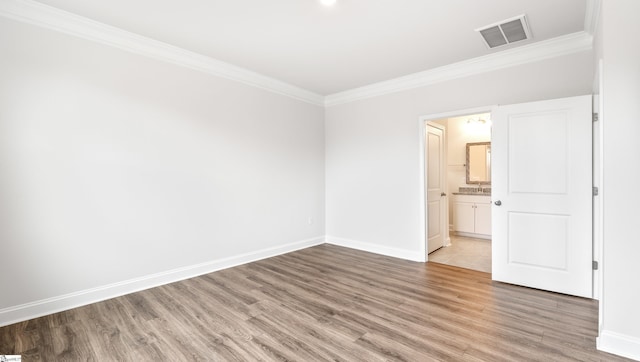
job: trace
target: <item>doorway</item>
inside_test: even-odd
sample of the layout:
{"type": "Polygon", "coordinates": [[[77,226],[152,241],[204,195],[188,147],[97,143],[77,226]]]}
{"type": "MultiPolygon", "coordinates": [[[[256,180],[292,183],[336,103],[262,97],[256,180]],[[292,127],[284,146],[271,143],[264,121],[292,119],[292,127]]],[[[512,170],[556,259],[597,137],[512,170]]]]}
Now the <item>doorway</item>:
{"type": "MultiPolygon", "coordinates": [[[[486,158],[491,163],[491,197],[482,199],[488,188],[470,176],[470,147],[474,142],[465,144],[465,163],[457,163],[452,155],[462,151],[448,139],[448,172],[455,172],[454,167],[463,167],[465,171],[465,187],[458,187],[447,184],[454,235],[467,237],[468,233],[484,235],[491,239],[491,280],[583,297],[591,297],[593,293],[593,211],[592,186],[593,152],[591,95],[491,107],[490,111],[490,143],[477,142],[492,145],[486,158]],[[487,235],[477,221],[490,216],[491,233],[487,235]]],[[[427,122],[446,123],[452,135],[451,117],[466,118],[483,112],[457,112],[423,117],[421,127],[426,127],[427,122]]],[[[489,123],[480,119],[467,119],[463,121],[473,128],[489,123]]],[[[425,255],[428,261],[434,261],[436,255],[425,255]]],[[[429,213],[425,212],[424,223],[428,222],[429,213]]],[[[426,180],[420,187],[428,188],[426,180]]]]}
{"type": "Polygon", "coordinates": [[[491,272],[491,155],[491,121],[489,112],[482,112],[450,116],[426,121],[425,127],[426,133],[425,146],[428,153],[425,157],[425,180],[427,200],[427,249],[429,261],[485,272],[491,272]],[[439,241],[432,229],[432,225],[438,225],[444,216],[446,220],[444,242],[439,241]],[[429,131],[434,128],[443,129],[444,152],[436,152],[438,139],[429,131]],[[434,176],[440,167],[443,177],[442,193],[438,193],[438,178],[434,176]],[[444,215],[437,213],[436,197],[442,195],[444,215]]]}

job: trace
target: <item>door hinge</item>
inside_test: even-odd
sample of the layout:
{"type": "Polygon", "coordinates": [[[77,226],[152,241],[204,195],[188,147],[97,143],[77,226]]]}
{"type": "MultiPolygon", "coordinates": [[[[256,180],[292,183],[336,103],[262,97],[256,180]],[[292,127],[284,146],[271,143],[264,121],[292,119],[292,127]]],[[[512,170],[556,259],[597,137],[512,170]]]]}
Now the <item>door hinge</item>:
{"type": "Polygon", "coordinates": [[[597,122],[599,119],[599,114],[597,113],[592,113],[592,120],[593,122],[597,122]]]}
{"type": "Polygon", "coordinates": [[[598,187],[593,187],[593,196],[597,196],[599,195],[599,191],[598,187]]]}
{"type": "Polygon", "coordinates": [[[592,261],[592,266],[593,270],[598,270],[599,266],[598,261],[592,261]]]}

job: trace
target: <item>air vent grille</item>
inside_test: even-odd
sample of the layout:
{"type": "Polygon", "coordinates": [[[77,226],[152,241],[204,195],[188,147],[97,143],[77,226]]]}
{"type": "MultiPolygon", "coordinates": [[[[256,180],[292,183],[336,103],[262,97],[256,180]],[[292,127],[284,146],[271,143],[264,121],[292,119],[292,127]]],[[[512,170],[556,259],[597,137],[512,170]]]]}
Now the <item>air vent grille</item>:
{"type": "Polygon", "coordinates": [[[485,43],[489,48],[493,48],[532,38],[531,37],[531,33],[528,27],[525,14],[474,30],[480,33],[485,43]]]}
{"type": "Polygon", "coordinates": [[[507,40],[498,26],[493,26],[495,27],[488,28],[480,31],[482,36],[489,47],[492,48],[507,44],[507,40]]]}

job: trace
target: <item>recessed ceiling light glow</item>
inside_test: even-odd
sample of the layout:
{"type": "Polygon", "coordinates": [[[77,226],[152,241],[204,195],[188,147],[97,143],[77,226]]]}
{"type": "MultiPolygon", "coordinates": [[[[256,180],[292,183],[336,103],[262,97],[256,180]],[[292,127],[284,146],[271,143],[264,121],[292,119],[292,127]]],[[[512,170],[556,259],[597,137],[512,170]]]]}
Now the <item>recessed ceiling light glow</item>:
{"type": "Polygon", "coordinates": [[[319,0],[322,5],[327,6],[333,6],[338,1],[336,0],[319,0]]]}

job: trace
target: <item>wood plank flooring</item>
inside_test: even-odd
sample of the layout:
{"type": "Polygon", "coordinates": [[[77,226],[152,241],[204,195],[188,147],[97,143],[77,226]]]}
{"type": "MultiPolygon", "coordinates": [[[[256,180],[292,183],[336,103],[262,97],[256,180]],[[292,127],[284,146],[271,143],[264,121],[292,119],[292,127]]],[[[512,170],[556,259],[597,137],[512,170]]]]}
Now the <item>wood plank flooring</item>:
{"type": "Polygon", "coordinates": [[[0,328],[0,354],[21,354],[25,361],[353,361],[622,361],[627,359],[596,351],[597,305],[595,301],[492,282],[489,274],[433,263],[416,263],[329,245],[322,245],[28,321],[0,328]]]}

